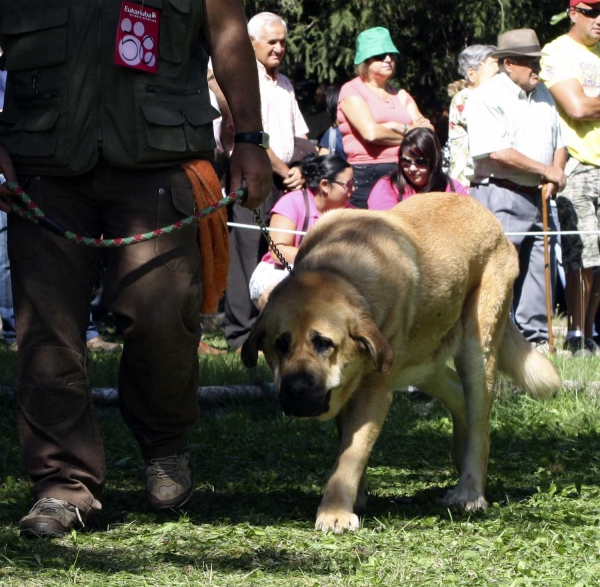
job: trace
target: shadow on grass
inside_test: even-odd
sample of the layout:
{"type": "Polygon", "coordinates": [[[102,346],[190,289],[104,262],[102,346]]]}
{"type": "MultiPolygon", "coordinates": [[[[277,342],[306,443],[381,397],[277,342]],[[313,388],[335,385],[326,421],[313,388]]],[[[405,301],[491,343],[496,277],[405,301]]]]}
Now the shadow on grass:
{"type": "Polygon", "coordinates": [[[278,548],[269,546],[248,548],[234,556],[216,551],[210,543],[203,543],[201,534],[195,539],[184,540],[185,548],[179,539],[177,548],[169,549],[168,545],[160,544],[154,549],[147,546],[143,549],[111,547],[107,549],[90,547],[82,547],[63,541],[37,541],[28,544],[10,531],[2,531],[0,535],[0,542],[6,545],[13,555],[12,563],[18,564],[20,573],[28,572],[37,574],[41,572],[42,560],[44,570],[70,572],[76,564],[77,574],[94,573],[132,573],[139,574],[156,572],[157,565],[175,567],[186,573],[190,567],[203,568],[208,565],[221,573],[249,572],[258,569],[271,574],[281,573],[287,576],[292,570],[310,567],[312,574],[330,574],[330,557],[326,552],[321,553],[317,552],[299,554],[292,549],[284,547],[278,548]]]}
{"type": "MultiPolygon", "coordinates": [[[[205,410],[198,424],[189,433],[189,444],[196,466],[198,491],[186,511],[192,524],[249,524],[255,526],[276,526],[283,523],[294,523],[310,532],[312,528],[322,491],[337,454],[338,444],[334,424],[284,418],[274,403],[205,410]]],[[[370,460],[369,481],[372,494],[367,504],[367,519],[391,518],[408,519],[436,516],[447,519],[451,516],[439,500],[458,480],[449,458],[451,424],[445,410],[435,402],[421,402],[401,396],[395,404],[370,460]]],[[[492,433],[487,495],[489,501],[502,504],[527,500],[552,483],[598,485],[600,438],[592,423],[572,431],[556,430],[544,411],[539,415],[517,398],[514,406],[499,406],[504,418],[492,433]]],[[[101,513],[90,520],[90,529],[99,532],[113,526],[144,520],[157,525],[180,518],[181,512],[156,513],[146,505],[143,494],[142,467],[139,450],[116,409],[99,410],[100,421],[105,443],[109,476],[101,513]]],[[[14,526],[30,505],[28,488],[19,452],[12,406],[0,401],[0,455],[0,525],[14,526]]],[[[468,515],[453,512],[454,519],[468,515]]]]}

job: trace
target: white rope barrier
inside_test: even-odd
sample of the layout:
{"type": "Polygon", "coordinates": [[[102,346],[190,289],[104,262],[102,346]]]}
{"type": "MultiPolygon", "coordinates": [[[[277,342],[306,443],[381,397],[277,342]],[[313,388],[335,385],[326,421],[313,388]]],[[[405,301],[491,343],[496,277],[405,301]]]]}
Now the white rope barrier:
{"type": "MultiPolygon", "coordinates": [[[[259,226],[228,222],[226,226],[237,228],[241,228],[257,230],[261,230],[259,226]]],[[[271,229],[270,227],[266,227],[267,230],[270,231],[272,230],[278,232],[290,234],[305,235],[308,233],[301,231],[296,231],[285,229],[271,229]]]]}
{"type": "MultiPolygon", "coordinates": [[[[549,231],[545,232],[541,231],[535,232],[505,232],[506,236],[542,236],[546,235],[551,236],[578,235],[586,235],[593,234],[600,235],[600,230],[591,230],[589,231],[549,231]]],[[[256,230],[260,230],[260,226],[228,222],[227,225],[234,228],[240,228],[256,230]]],[[[274,229],[267,227],[268,232],[272,230],[277,232],[298,235],[306,235],[306,232],[278,228],[274,229]]]]}
{"type": "Polygon", "coordinates": [[[506,232],[505,234],[508,236],[540,236],[547,235],[551,236],[558,235],[556,236],[572,235],[591,234],[595,234],[600,235],[600,230],[593,231],[552,231],[542,232],[544,231],[536,232],[506,232]]]}

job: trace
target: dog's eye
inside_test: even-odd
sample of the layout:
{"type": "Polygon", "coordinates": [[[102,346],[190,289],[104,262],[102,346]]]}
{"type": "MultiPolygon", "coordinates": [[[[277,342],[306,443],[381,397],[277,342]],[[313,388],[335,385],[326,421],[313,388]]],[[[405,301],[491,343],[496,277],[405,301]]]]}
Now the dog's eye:
{"type": "Polygon", "coordinates": [[[320,336],[313,336],[313,345],[317,353],[325,353],[334,348],[333,341],[327,338],[320,336]]]}
{"type": "Polygon", "coordinates": [[[290,349],[291,337],[289,333],[285,333],[278,338],[275,342],[275,347],[277,352],[281,355],[285,355],[289,353],[290,349]]]}

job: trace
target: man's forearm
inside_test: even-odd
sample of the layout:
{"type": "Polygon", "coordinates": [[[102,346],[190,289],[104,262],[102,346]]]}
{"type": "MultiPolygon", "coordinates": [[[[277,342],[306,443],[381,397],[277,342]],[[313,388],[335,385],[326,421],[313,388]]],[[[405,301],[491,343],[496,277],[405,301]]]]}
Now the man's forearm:
{"type": "Polygon", "coordinates": [[[247,31],[245,17],[239,0],[205,0],[205,16],[204,33],[209,44],[215,77],[224,95],[231,112],[236,132],[245,132],[262,130],[262,123],[260,115],[260,97],[256,61],[247,31]]]}
{"type": "Polygon", "coordinates": [[[516,170],[528,172],[541,175],[543,177],[548,173],[548,166],[532,159],[512,148],[508,148],[490,153],[489,156],[492,160],[500,163],[505,166],[510,167],[516,170]]]}
{"type": "Polygon", "coordinates": [[[569,79],[552,85],[549,90],[556,103],[563,109],[568,116],[574,120],[585,120],[596,121],[600,120],[600,98],[598,96],[596,87],[582,87],[581,83],[576,79],[569,79]]]}
{"type": "Polygon", "coordinates": [[[278,158],[272,150],[268,148],[267,153],[271,162],[274,173],[284,178],[287,178],[289,172],[289,168],[285,162],[278,158]]]}
{"type": "Polygon", "coordinates": [[[555,150],[553,160],[553,164],[554,166],[564,170],[568,157],[567,149],[563,147],[555,150]]]}

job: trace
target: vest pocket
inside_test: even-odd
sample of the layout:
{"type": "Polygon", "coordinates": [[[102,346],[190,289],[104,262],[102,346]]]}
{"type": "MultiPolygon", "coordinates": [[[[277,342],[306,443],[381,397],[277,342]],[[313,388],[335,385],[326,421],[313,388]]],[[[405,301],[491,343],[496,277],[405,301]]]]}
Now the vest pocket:
{"type": "Polygon", "coordinates": [[[185,119],[184,130],[187,144],[190,150],[195,151],[201,150],[203,145],[215,145],[211,148],[216,148],[216,144],[214,138],[214,131],[212,122],[219,114],[215,109],[208,113],[199,111],[195,108],[187,108],[182,111],[185,119]],[[217,116],[214,116],[215,111],[217,116]]]}
{"type": "Polygon", "coordinates": [[[65,148],[66,103],[67,95],[64,67],[67,55],[67,26],[69,18],[69,2],[49,0],[47,3],[15,2],[18,6],[6,11],[1,24],[3,46],[6,56],[7,81],[5,107],[1,117],[0,131],[3,136],[2,142],[18,163],[47,165],[52,158],[54,164],[62,165],[66,163],[65,148]]]}
{"type": "Polygon", "coordinates": [[[59,142],[59,134],[65,135],[59,131],[59,127],[64,126],[64,121],[60,124],[60,112],[58,107],[46,110],[37,110],[27,113],[25,117],[20,119],[13,124],[4,118],[0,127],[3,136],[2,140],[4,145],[14,158],[16,163],[25,162],[29,164],[46,164],[52,156],[58,164],[65,164],[65,145],[58,146],[59,142]]]}
{"type": "Polygon", "coordinates": [[[59,114],[59,110],[49,110],[33,114],[15,124],[12,130],[19,133],[19,142],[14,151],[16,155],[31,157],[47,157],[51,156],[55,153],[56,149],[57,138],[56,127],[59,114]]]}
{"type": "Polygon", "coordinates": [[[48,6],[43,9],[31,10],[19,10],[7,11],[2,21],[3,42],[6,55],[6,68],[9,72],[13,72],[56,65],[64,62],[66,58],[67,40],[67,26],[69,6],[48,6]]]}
{"type": "Polygon", "coordinates": [[[205,156],[216,146],[214,141],[212,120],[218,116],[218,112],[211,106],[205,106],[196,102],[192,105],[158,104],[141,104],[141,123],[137,130],[138,142],[138,151],[136,160],[140,162],[165,161],[165,154],[167,159],[182,159],[177,154],[189,158],[195,154],[199,156],[205,156]],[[170,152],[174,157],[167,157],[170,152]]]}
{"type": "Polygon", "coordinates": [[[152,148],[158,150],[164,150],[178,152],[185,152],[187,147],[184,130],[184,119],[182,114],[178,108],[166,108],[162,106],[146,105],[142,105],[142,110],[145,120],[145,132],[147,145],[152,148]]]}

